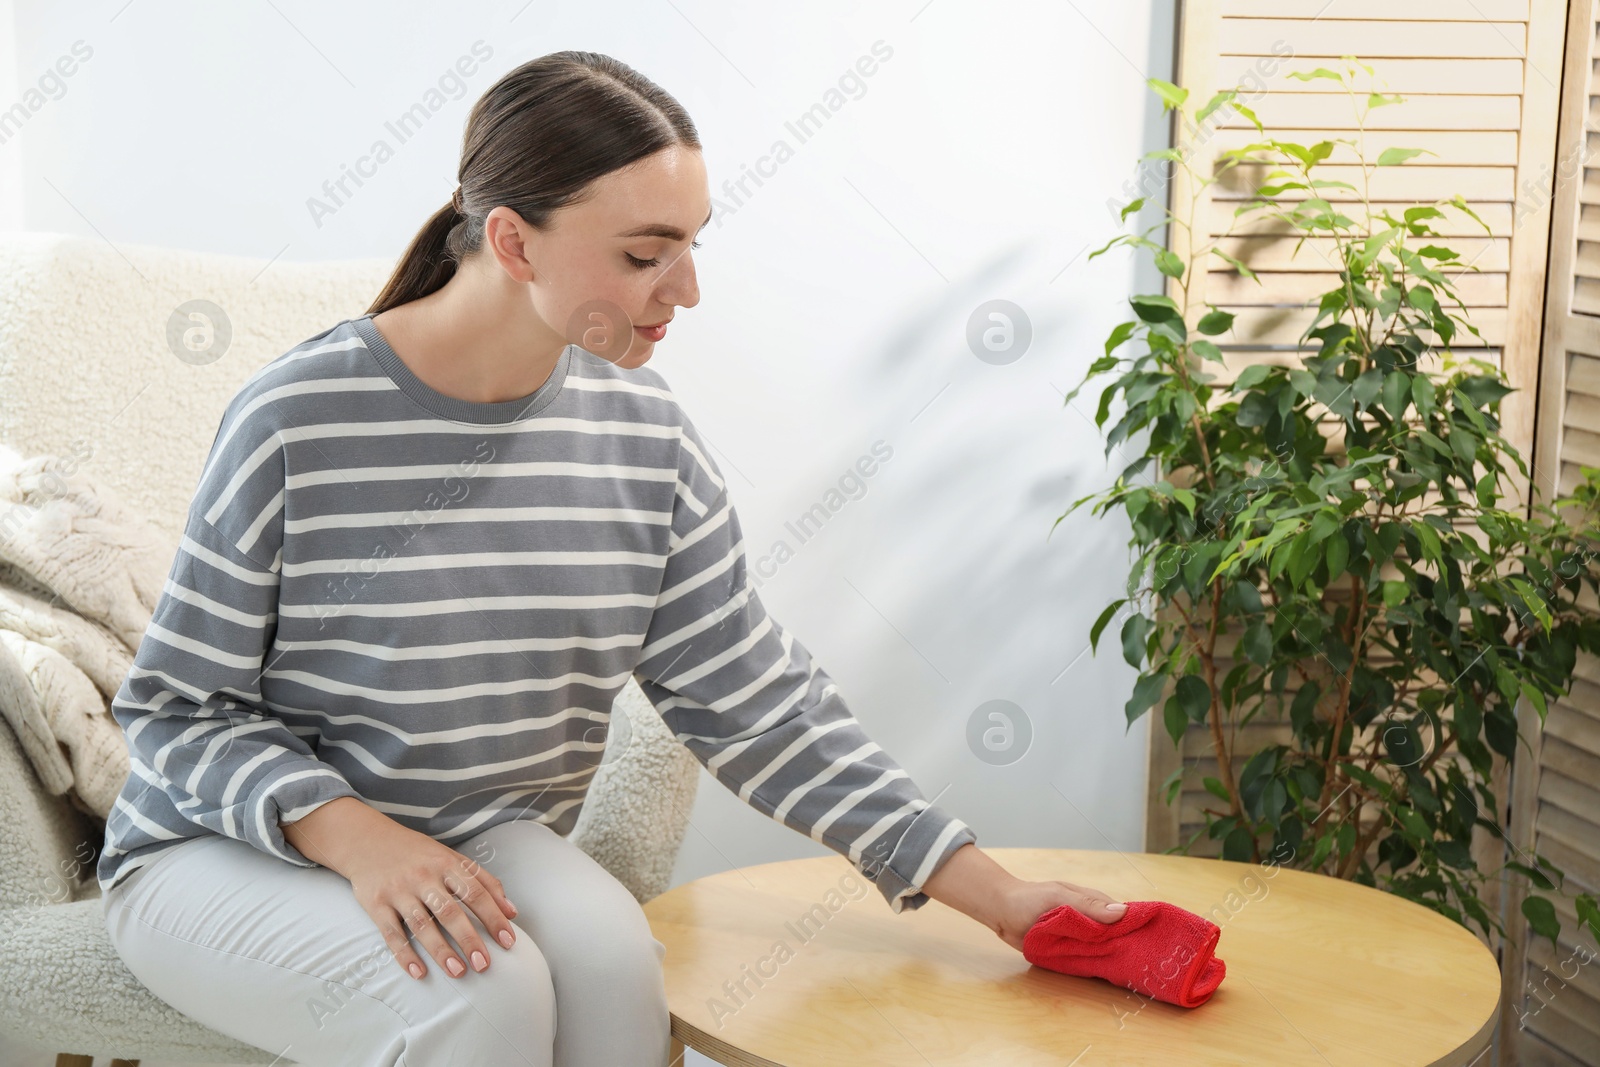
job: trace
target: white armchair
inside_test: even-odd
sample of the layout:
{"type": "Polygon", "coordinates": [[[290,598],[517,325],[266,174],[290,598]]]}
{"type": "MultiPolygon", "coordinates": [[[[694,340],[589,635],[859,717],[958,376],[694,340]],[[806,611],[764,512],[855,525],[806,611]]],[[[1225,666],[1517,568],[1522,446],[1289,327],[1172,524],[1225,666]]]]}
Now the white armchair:
{"type": "MultiPolygon", "coordinates": [[[[42,452],[78,455],[85,476],[110,487],[169,536],[175,550],[193,489],[225,404],[252,372],[294,344],[367,309],[393,266],[388,260],[294,263],[109,243],[58,234],[0,234],[0,440],[26,455],[42,452]],[[184,313],[190,301],[205,301],[221,312],[217,331],[184,313]]],[[[0,1028],[17,1041],[61,1052],[58,1067],[88,1067],[94,1055],[190,1062],[256,1064],[283,1062],[187,1019],[146,990],[122,964],[106,937],[93,865],[104,827],[41,787],[10,728],[0,716],[0,1028]]],[[[673,737],[635,682],[629,682],[616,702],[607,752],[571,838],[644,902],[667,888],[698,783],[698,763],[673,737]]]]}

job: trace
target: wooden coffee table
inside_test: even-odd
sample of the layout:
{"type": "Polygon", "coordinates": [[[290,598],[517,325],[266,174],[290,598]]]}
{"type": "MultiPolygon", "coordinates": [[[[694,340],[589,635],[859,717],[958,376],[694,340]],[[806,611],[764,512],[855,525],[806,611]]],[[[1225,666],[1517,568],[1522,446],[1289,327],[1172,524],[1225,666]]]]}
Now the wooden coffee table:
{"type": "Polygon", "coordinates": [[[1028,880],[1058,879],[1099,888],[1122,900],[1166,900],[1218,922],[1227,977],[1206,1005],[1181,1009],[1098,979],[1077,978],[1033,966],[986,928],[936,900],[897,916],[841,856],[772,863],[725,872],[674,888],[644,905],[654,934],[667,948],[664,965],[677,1064],[686,1045],[720,1064],[760,1067],[937,1067],[984,1064],[1018,1067],[1112,1064],[1361,1067],[1470,1064],[1491,1045],[1502,985],[1495,957],[1472,933],[1436,913],[1378,890],[1296,870],[1178,856],[1081,850],[985,848],[1005,869],[1028,880]]]}

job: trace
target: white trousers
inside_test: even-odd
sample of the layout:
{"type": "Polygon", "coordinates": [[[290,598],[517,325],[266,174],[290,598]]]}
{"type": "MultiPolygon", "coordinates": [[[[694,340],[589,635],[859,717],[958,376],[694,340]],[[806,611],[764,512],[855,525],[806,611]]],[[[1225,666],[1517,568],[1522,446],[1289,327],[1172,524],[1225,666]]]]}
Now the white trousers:
{"type": "Polygon", "coordinates": [[[114,888],[103,900],[109,938],[133,974],[161,1000],[212,1029],[306,1067],[656,1067],[667,1064],[670,1022],[663,977],[664,945],[654,937],[639,904],[622,884],[572,842],[537,822],[519,819],[492,827],[454,847],[501,879],[518,910],[514,948],[506,950],[471,917],[491,956],[488,970],[453,977],[412,937],[428,971],[416,980],[400,967],[344,877],[329,869],[296,867],[233,838],[211,834],[179,845],[114,888]]]}

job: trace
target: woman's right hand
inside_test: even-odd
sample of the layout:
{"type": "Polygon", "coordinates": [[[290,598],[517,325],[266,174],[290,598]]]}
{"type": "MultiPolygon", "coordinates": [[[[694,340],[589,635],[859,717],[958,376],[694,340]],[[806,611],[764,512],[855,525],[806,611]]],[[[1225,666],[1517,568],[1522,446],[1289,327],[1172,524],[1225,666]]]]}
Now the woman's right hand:
{"type": "Polygon", "coordinates": [[[456,978],[466,974],[467,960],[475,971],[487,970],[490,952],[470,916],[475,915],[494,939],[508,950],[515,942],[517,928],[508,920],[517,914],[499,879],[477,862],[422,833],[411,830],[354,797],[342,797],[325,804],[293,823],[281,824],[286,840],[308,858],[340,873],[350,881],[355,897],[382,933],[398,964],[415,978],[424,978],[427,969],[407,936],[407,928],[446,972],[456,978]],[[460,951],[449,945],[441,931],[449,931],[460,951]]]}

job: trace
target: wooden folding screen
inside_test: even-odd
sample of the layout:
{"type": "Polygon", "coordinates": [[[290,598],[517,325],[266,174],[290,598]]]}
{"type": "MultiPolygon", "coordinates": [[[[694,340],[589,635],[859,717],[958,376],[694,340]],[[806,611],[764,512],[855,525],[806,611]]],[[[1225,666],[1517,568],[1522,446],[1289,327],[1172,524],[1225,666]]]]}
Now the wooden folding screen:
{"type": "MultiPolygon", "coordinates": [[[[1478,268],[1460,287],[1485,341],[1475,354],[1500,364],[1517,391],[1503,402],[1504,434],[1536,468],[1534,482],[1544,494],[1570,486],[1579,463],[1600,465],[1600,151],[1576,170],[1573,160],[1600,145],[1600,72],[1595,0],[1573,0],[1569,55],[1568,2],[1554,0],[1186,0],[1181,6],[1176,80],[1202,99],[1222,88],[1238,88],[1273,136],[1301,143],[1356,135],[1350,101],[1335,82],[1286,80],[1286,72],[1337,65],[1340,56],[1358,55],[1404,103],[1372,111],[1365,136],[1369,157],[1388,146],[1425,148],[1433,154],[1372,174],[1373,200],[1398,207],[1462,195],[1490,227],[1448,221],[1450,244],[1478,268]],[[1542,355],[1548,281],[1550,330],[1542,355]],[[1567,166],[1557,156],[1558,116],[1567,166]],[[1569,107],[1561,107],[1564,61],[1569,107]]],[[[1236,328],[1221,344],[1229,362],[1224,381],[1252,362],[1295,363],[1294,344],[1312,316],[1304,301],[1331,286],[1333,266],[1313,241],[1293,256],[1293,241],[1267,223],[1237,224],[1233,212],[1263,176],[1245,170],[1198,200],[1197,225],[1258,273],[1261,284],[1242,278],[1218,258],[1204,277],[1191,280],[1190,295],[1236,312],[1236,328]]],[[[1518,849],[1532,842],[1591,890],[1600,880],[1600,667],[1585,661],[1571,699],[1557,705],[1541,738],[1532,708],[1521,709],[1538,754],[1496,777],[1518,849]]],[[[1500,900],[1489,902],[1504,909],[1510,938],[1502,947],[1509,996],[1501,1063],[1600,1064],[1600,959],[1553,996],[1525,1002],[1518,991],[1571,953],[1531,939],[1515,898],[1500,900]]],[[[1146,849],[1159,852],[1189,840],[1204,826],[1201,807],[1216,804],[1199,782],[1217,771],[1209,730],[1196,724],[1176,750],[1157,719],[1152,719],[1146,849]],[[1180,766],[1187,768],[1178,804],[1165,805],[1160,788],[1180,766]]],[[[1253,128],[1238,116],[1193,145],[1190,131],[1175,130],[1175,144],[1202,164],[1219,150],[1259,139],[1253,128]]],[[[1264,719],[1239,730],[1243,751],[1286,736],[1286,725],[1264,719]]],[[[1484,869],[1497,869],[1506,858],[1500,843],[1483,834],[1473,852],[1484,869]]],[[[1358,173],[1342,148],[1329,166],[1328,178],[1358,173]]],[[[1195,191],[1180,176],[1170,187],[1170,202],[1184,205],[1195,191]]],[[[1191,851],[1215,855],[1219,845],[1202,839],[1191,851]]],[[[1187,254],[1185,234],[1170,235],[1173,250],[1187,254]]],[[[1577,944],[1570,909],[1562,917],[1577,944]]]]}

